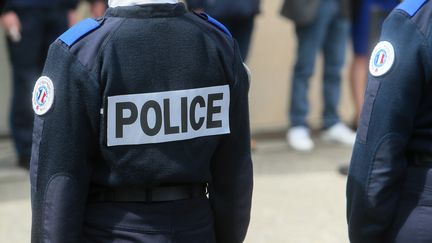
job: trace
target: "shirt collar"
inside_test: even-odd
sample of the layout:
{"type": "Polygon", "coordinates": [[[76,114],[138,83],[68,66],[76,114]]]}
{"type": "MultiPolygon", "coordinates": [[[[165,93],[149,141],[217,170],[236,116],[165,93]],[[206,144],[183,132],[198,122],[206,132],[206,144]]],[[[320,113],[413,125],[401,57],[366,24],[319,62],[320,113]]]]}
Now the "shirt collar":
{"type": "Polygon", "coordinates": [[[108,3],[109,7],[113,7],[111,8],[122,6],[129,6],[147,4],[166,4],[166,3],[170,4],[174,4],[178,3],[178,0],[109,0],[108,3]]]}

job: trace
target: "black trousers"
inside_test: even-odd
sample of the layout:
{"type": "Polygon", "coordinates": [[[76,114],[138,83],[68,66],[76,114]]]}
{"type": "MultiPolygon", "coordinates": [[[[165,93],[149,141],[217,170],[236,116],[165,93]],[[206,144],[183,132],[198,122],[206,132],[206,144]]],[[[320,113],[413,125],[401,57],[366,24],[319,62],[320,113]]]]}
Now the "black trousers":
{"type": "Polygon", "coordinates": [[[417,243],[432,242],[432,172],[432,168],[420,167],[409,167],[406,175],[406,179],[399,204],[398,212],[395,217],[394,224],[389,234],[389,238],[387,242],[402,243],[417,243]]]}
{"type": "Polygon", "coordinates": [[[110,243],[216,243],[213,222],[213,215],[208,199],[189,199],[169,202],[151,203],[92,203],[87,206],[86,217],[84,228],[84,242],[99,243],[109,242],[110,243]]]}
{"type": "Polygon", "coordinates": [[[251,40],[252,35],[254,26],[254,20],[255,16],[251,16],[249,17],[228,17],[224,18],[218,17],[217,19],[223,23],[230,31],[235,39],[237,40],[243,60],[246,61],[249,52],[251,40]]]}
{"type": "Polygon", "coordinates": [[[8,48],[12,67],[13,87],[10,111],[10,126],[15,145],[17,152],[20,157],[30,157],[31,152],[33,120],[32,99],[31,95],[33,90],[34,84],[41,74],[48,50],[50,44],[68,28],[67,10],[54,8],[25,8],[13,10],[17,13],[20,20],[22,28],[21,33],[22,39],[16,43],[8,39],[8,48]]]}

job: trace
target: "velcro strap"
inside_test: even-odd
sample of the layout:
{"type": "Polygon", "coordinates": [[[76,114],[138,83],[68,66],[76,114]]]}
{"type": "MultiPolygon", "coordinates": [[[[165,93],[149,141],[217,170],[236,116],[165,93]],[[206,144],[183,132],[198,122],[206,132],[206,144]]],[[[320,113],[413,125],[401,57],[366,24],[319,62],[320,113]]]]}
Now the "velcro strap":
{"type": "Polygon", "coordinates": [[[116,189],[111,189],[99,192],[93,193],[89,196],[89,200],[92,202],[155,202],[172,201],[189,199],[196,198],[204,198],[206,195],[206,186],[203,184],[197,184],[195,185],[169,186],[160,187],[144,188],[136,188],[136,187],[116,189]]]}

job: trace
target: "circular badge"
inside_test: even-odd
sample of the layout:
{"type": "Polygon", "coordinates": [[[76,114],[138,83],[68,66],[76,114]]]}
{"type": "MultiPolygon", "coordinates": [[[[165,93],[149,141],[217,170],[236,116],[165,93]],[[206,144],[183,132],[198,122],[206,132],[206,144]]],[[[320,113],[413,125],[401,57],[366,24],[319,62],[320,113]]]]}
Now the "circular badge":
{"type": "Polygon", "coordinates": [[[34,88],[32,96],[32,100],[33,108],[34,112],[38,115],[42,115],[48,112],[52,106],[54,98],[54,87],[52,82],[50,78],[45,76],[41,76],[37,81],[34,88]]]}
{"type": "Polygon", "coordinates": [[[377,44],[372,53],[369,64],[369,70],[372,76],[378,77],[383,75],[389,71],[393,65],[394,64],[395,56],[393,45],[390,42],[386,41],[382,41],[377,44]]]}

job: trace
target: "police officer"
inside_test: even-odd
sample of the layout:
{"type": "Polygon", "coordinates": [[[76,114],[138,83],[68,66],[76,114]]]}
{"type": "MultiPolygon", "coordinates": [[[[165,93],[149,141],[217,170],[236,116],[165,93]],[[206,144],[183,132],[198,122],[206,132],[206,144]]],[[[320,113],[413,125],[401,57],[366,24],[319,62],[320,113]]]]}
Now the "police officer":
{"type": "Polygon", "coordinates": [[[75,21],[75,14],[74,10],[78,4],[78,0],[9,0],[0,16],[1,23],[8,37],[7,42],[12,69],[13,85],[13,89],[11,98],[10,119],[10,125],[13,138],[18,157],[18,165],[22,167],[28,168],[30,159],[32,140],[33,113],[30,104],[32,88],[36,79],[39,77],[42,71],[49,45],[75,21]]]}
{"type": "Polygon", "coordinates": [[[59,37],[51,46],[43,73],[36,83],[33,93],[33,108],[36,113],[31,167],[32,203],[32,242],[166,242],[209,242],[230,243],[243,242],[249,224],[252,189],[252,170],[247,96],[249,85],[248,76],[235,42],[226,28],[208,15],[187,12],[184,5],[174,0],[112,0],[103,19],[97,21],[90,19],[84,20],[59,37]]]}
{"type": "Polygon", "coordinates": [[[372,52],[369,65],[369,79],[364,103],[349,172],[347,191],[347,198],[349,234],[352,243],[399,242],[403,243],[432,242],[432,233],[430,229],[432,222],[431,192],[432,184],[432,118],[431,114],[432,102],[432,43],[430,19],[432,15],[432,2],[425,0],[405,0],[395,9],[384,22],[380,41],[372,52]]]}

